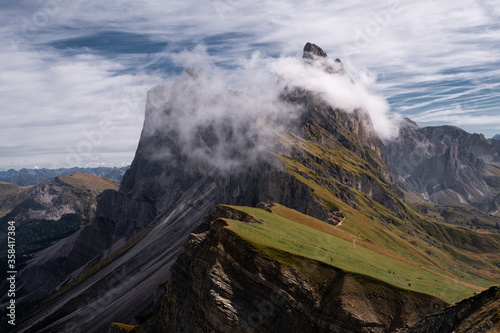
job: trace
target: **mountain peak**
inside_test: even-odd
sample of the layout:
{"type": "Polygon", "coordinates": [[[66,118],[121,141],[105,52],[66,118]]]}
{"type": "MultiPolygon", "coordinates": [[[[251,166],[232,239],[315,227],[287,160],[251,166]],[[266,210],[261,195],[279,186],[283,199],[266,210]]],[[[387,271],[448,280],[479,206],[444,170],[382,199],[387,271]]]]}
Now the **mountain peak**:
{"type": "Polygon", "coordinates": [[[336,58],[333,62],[327,55],[322,48],[313,43],[307,42],[305,46],[304,46],[302,59],[306,64],[321,68],[328,73],[335,74],[348,75],[343,64],[340,59],[336,58]]]}
{"type": "Polygon", "coordinates": [[[313,59],[317,57],[327,58],[327,54],[318,46],[309,42],[307,42],[303,50],[303,59],[313,59]]]}

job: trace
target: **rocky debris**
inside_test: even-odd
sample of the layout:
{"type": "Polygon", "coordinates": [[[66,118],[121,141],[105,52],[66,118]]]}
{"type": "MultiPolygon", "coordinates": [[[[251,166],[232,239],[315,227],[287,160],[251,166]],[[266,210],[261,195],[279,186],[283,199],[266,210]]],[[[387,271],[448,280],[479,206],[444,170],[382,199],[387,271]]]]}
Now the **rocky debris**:
{"type": "Polygon", "coordinates": [[[488,139],[479,134],[470,134],[457,127],[450,126],[420,127],[408,120],[401,129],[399,138],[385,144],[385,151],[397,184],[407,191],[418,193],[424,198],[432,202],[443,205],[453,205],[470,204],[488,211],[496,211],[498,208],[495,202],[500,192],[500,141],[488,139]]]}
{"type": "Polygon", "coordinates": [[[337,268],[307,259],[294,257],[297,264],[295,268],[268,258],[252,249],[250,245],[225,228],[226,223],[221,218],[235,218],[234,214],[240,214],[227,207],[218,206],[192,234],[173,267],[164,295],[156,305],[153,317],[138,328],[137,332],[353,332],[391,332],[445,306],[444,302],[431,296],[395,288],[379,281],[347,273],[337,268]]]}
{"type": "Polygon", "coordinates": [[[474,296],[459,302],[453,306],[449,307],[439,313],[426,317],[410,327],[397,332],[404,333],[456,333],[473,332],[477,333],[496,332],[500,331],[500,287],[494,286],[474,296]]]}

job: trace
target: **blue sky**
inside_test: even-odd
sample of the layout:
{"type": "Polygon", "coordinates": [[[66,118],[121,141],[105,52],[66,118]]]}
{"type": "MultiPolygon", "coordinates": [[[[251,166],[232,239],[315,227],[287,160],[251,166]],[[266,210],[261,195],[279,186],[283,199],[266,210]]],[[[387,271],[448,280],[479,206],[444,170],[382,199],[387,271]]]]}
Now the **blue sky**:
{"type": "Polygon", "coordinates": [[[0,100],[2,104],[0,128],[0,169],[40,166],[52,168],[79,165],[123,165],[132,161],[142,128],[146,92],[153,86],[173,79],[187,64],[209,69],[217,66],[230,73],[258,51],[261,58],[300,57],[302,48],[307,41],[318,44],[332,57],[342,59],[354,79],[367,82],[371,90],[387,99],[393,112],[410,117],[422,126],[448,124],[459,126],[470,132],[483,133],[488,137],[500,132],[500,10],[494,0],[392,1],[278,1],[259,3],[252,1],[139,1],[117,0],[101,1],[22,0],[0,2],[0,100]]]}

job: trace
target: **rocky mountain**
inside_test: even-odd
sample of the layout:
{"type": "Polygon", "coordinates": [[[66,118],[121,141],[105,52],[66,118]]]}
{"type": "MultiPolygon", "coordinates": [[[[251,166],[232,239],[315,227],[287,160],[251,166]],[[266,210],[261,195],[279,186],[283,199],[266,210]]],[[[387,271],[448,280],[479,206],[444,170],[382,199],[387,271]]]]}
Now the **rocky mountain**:
{"type": "Polygon", "coordinates": [[[386,143],[385,151],[397,184],[407,191],[417,193],[427,200],[442,205],[472,205],[480,208],[487,212],[496,212],[500,207],[498,197],[500,190],[500,141],[485,138],[482,134],[470,134],[459,128],[451,126],[421,127],[407,119],[401,128],[399,139],[386,143]]]}
{"type": "Polygon", "coordinates": [[[71,175],[75,173],[90,174],[100,177],[105,177],[121,181],[125,172],[129,167],[107,167],[85,168],[75,167],[71,168],[48,169],[44,168],[36,169],[25,169],[25,168],[18,170],[10,169],[6,171],[0,171],[0,182],[4,182],[16,184],[22,186],[27,186],[36,185],[46,181],[52,180],[61,175],[71,175]]]}
{"type": "MultiPolygon", "coordinates": [[[[19,274],[18,300],[24,314],[17,329],[21,332],[102,332],[110,329],[111,322],[133,324],[143,331],[179,331],[197,329],[250,332],[272,330],[282,325],[307,330],[358,332],[389,332],[415,321],[449,303],[465,298],[500,280],[499,256],[500,240],[496,234],[479,233],[426,220],[401,200],[402,193],[394,183],[382,142],[374,131],[370,116],[363,108],[344,110],[325,100],[324,95],[284,76],[279,78],[274,95],[257,104],[264,97],[229,90],[215,77],[194,68],[187,68],[172,86],[158,86],[148,92],[145,123],[134,161],[125,174],[119,190],[106,190],[98,197],[95,218],[82,229],[37,254],[19,274]]],[[[331,61],[319,47],[309,43],[304,50],[304,72],[336,77],[346,88],[355,83],[345,74],[341,61],[331,61]]]]}
{"type": "Polygon", "coordinates": [[[12,220],[21,225],[30,220],[36,219],[53,220],[57,220],[66,214],[76,214],[92,218],[96,207],[95,197],[106,189],[117,189],[119,185],[118,181],[111,179],[77,173],[70,176],[63,175],[56,177],[54,181],[48,181],[32,187],[18,194],[12,194],[0,202],[0,209],[12,202],[19,202],[19,204],[3,217],[1,221],[12,220]]]}
{"type": "Polygon", "coordinates": [[[440,313],[429,316],[410,327],[397,332],[406,333],[419,333],[423,332],[432,333],[443,333],[488,332],[496,332],[500,331],[500,291],[499,287],[492,287],[487,290],[472,297],[464,300],[451,307],[447,308],[440,313]]]}
{"type": "Polygon", "coordinates": [[[497,134],[493,136],[492,139],[495,140],[500,140],[500,134],[497,134]]]}
{"type": "MultiPolygon", "coordinates": [[[[14,184],[5,187],[15,189],[0,202],[0,210],[6,213],[0,219],[0,224],[6,226],[9,221],[15,221],[17,235],[16,240],[17,268],[21,268],[32,253],[44,249],[56,241],[73,233],[91,220],[96,212],[96,196],[106,189],[118,189],[119,181],[101,177],[76,173],[70,176],[61,175],[53,181],[49,181],[33,186],[22,188],[14,184]]],[[[0,259],[3,263],[6,258],[7,250],[7,228],[3,228],[0,234],[2,253],[0,259]]],[[[2,290],[6,284],[2,284],[2,290]]]]}

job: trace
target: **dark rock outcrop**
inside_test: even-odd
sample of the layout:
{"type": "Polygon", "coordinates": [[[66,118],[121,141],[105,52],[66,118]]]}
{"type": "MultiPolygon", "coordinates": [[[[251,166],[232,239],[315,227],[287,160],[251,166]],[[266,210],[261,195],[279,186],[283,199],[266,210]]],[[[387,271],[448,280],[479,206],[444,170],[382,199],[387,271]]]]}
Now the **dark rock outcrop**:
{"type": "Polygon", "coordinates": [[[479,333],[496,332],[500,329],[500,287],[492,287],[470,298],[461,301],[455,305],[447,308],[440,313],[429,316],[406,329],[399,331],[401,333],[452,333],[475,332],[479,333]]]}

